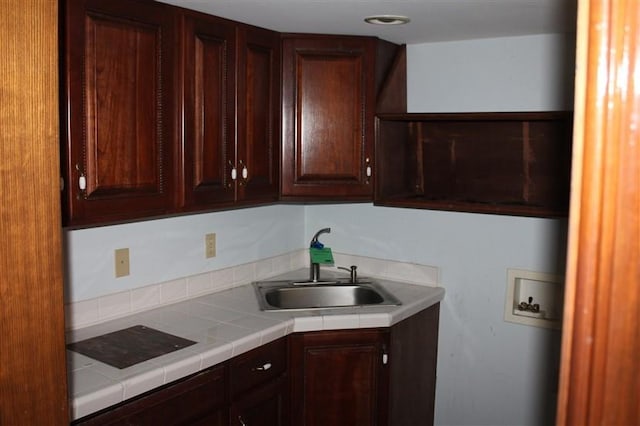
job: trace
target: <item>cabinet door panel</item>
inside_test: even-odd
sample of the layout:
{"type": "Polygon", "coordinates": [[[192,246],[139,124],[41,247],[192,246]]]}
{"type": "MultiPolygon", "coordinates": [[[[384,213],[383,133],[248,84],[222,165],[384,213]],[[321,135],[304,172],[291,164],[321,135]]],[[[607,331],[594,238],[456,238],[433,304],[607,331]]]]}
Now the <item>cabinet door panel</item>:
{"type": "Polygon", "coordinates": [[[317,37],[313,38],[285,38],[283,42],[283,114],[282,197],[333,197],[342,196],[365,199],[372,195],[371,178],[367,172],[367,167],[372,167],[373,141],[374,60],[375,56],[373,40],[354,37],[317,37]]]}
{"type": "Polygon", "coordinates": [[[351,426],[384,424],[386,417],[386,392],[388,380],[388,372],[382,361],[383,349],[386,345],[387,333],[375,331],[363,331],[353,332],[338,331],[332,332],[310,333],[292,336],[291,356],[292,364],[292,393],[293,423],[303,425],[347,425],[351,426]]]}
{"type": "Polygon", "coordinates": [[[363,156],[363,127],[364,123],[363,110],[363,89],[362,85],[363,59],[358,54],[299,52],[297,59],[298,79],[296,111],[296,142],[295,151],[301,153],[297,158],[295,179],[299,182],[312,181],[341,181],[358,183],[360,178],[360,160],[363,156]]]}
{"type": "Polygon", "coordinates": [[[222,201],[233,201],[235,197],[235,183],[231,178],[231,170],[234,166],[235,158],[234,144],[235,130],[234,112],[235,64],[235,25],[226,21],[198,14],[186,14],[184,20],[184,156],[184,196],[183,203],[187,209],[210,206],[214,203],[222,201]]]}
{"type": "Polygon", "coordinates": [[[238,136],[237,145],[239,174],[239,199],[247,201],[276,200],[278,196],[279,180],[279,123],[280,39],[278,33],[242,25],[239,29],[238,87],[238,136]],[[247,178],[241,176],[243,167],[247,167],[247,178]]]}
{"type": "Polygon", "coordinates": [[[396,426],[433,425],[434,418],[438,340],[439,317],[440,305],[436,304],[392,326],[390,333],[390,360],[389,425],[396,426]]]}
{"type": "Polygon", "coordinates": [[[230,408],[230,416],[229,425],[268,426],[287,426],[289,423],[287,389],[287,381],[285,375],[255,390],[244,394],[233,402],[230,408]]]}
{"type": "Polygon", "coordinates": [[[65,49],[66,87],[66,106],[63,110],[67,120],[63,167],[67,183],[65,191],[66,224],[80,224],[140,217],[166,213],[171,209],[173,200],[172,144],[175,138],[173,120],[174,103],[172,82],[173,60],[171,49],[174,27],[173,17],[162,5],[123,1],[78,0],[68,2],[65,25],[66,39],[65,49]]]}
{"type": "Polygon", "coordinates": [[[107,17],[88,15],[87,20],[87,37],[85,70],[87,82],[85,92],[88,130],[86,143],[87,179],[86,197],[90,199],[115,193],[130,192],[157,192],[160,188],[156,166],[159,153],[158,136],[154,123],[157,118],[158,103],[155,76],[159,76],[159,35],[155,26],[121,21],[107,17]]]}

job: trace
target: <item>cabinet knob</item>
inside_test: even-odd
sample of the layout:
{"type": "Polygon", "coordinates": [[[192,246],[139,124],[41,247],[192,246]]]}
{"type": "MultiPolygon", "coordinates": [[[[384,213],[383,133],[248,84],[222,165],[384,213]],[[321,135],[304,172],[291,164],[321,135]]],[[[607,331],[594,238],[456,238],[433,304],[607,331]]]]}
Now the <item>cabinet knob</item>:
{"type": "Polygon", "coordinates": [[[366,178],[367,183],[369,183],[369,178],[370,178],[372,174],[372,170],[370,158],[367,157],[365,160],[366,167],[365,170],[366,178]]]}
{"type": "Polygon", "coordinates": [[[241,175],[244,180],[246,180],[248,177],[248,169],[240,159],[239,163],[242,168],[241,171],[241,175]]]}
{"type": "Polygon", "coordinates": [[[266,363],[261,366],[253,368],[253,371],[265,371],[269,370],[272,366],[272,364],[270,363],[266,363]]]}
{"type": "Polygon", "coordinates": [[[229,163],[230,167],[231,165],[231,179],[235,181],[237,178],[237,170],[236,168],[230,160],[229,163]]]}
{"type": "Polygon", "coordinates": [[[74,166],[79,173],[78,184],[79,189],[83,192],[86,188],[86,178],[83,171],[81,169],[78,163],[74,166]]]}

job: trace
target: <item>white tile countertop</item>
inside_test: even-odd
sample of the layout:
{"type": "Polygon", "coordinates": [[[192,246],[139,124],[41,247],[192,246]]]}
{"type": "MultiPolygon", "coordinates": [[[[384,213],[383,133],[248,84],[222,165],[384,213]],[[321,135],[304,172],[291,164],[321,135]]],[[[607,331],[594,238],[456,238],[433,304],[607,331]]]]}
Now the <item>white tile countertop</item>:
{"type": "MultiPolygon", "coordinates": [[[[123,369],[119,369],[67,349],[67,358],[70,394],[71,417],[75,420],[196,372],[203,370],[294,332],[381,327],[388,327],[441,301],[444,296],[444,288],[407,284],[381,279],[374,279],[403,303],[399,306],[376,306],[300,311],[286,311],[268,312],[260,310],[253,286],[249,284],[241,286],[80,329],[68,331],[67,343],[76,342],[136,325],[142,325],[197,342],[190,346],[123,369]]],[[[298,270],[276,278],[280,279],[305,277],[309,270],[298,270]]]]}

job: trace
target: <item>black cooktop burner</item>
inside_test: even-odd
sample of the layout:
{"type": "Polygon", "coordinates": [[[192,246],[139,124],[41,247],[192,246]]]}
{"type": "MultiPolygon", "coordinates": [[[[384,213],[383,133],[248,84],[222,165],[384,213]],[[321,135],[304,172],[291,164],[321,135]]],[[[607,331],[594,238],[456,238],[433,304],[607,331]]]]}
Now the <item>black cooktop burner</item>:
{"type": "Polygon", "coordinates": [[[145,361],[195,344],[196,342],[166,333],[141,325],[137,325],[132,327],[73,343],[68,344],[66,348],[117,368],[122,369],[145,361]]]}

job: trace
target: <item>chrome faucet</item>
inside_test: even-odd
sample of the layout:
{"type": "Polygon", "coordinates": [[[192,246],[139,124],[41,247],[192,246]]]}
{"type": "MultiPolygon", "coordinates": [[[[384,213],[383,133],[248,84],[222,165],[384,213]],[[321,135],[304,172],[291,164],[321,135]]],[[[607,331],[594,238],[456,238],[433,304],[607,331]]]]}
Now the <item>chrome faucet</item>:
{"type": "MultiPolygon", "coordinates": [[[[314,282],[318,282],[320,279],[320,263],[310,262],[310,281],[314,282]]],[[[310,243],[310,248],[321,248],[324,246],[318,241],[318,237],[322,234],[331,232],[331,228],[323,228],[318,231],[313,237],[310,243]]]]}

